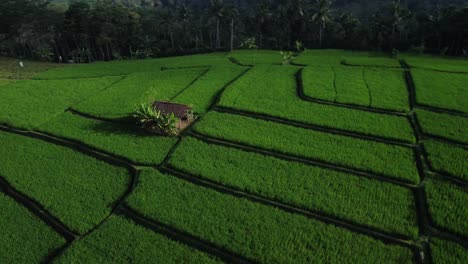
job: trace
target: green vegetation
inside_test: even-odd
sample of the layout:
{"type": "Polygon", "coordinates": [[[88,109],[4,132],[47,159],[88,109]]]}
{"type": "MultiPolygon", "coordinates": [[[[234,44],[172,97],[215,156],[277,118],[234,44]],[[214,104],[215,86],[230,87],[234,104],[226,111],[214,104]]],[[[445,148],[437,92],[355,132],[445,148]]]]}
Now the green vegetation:
{"type": "Polygon", "coordinates": [[[324,50],[320,49],[318,50],[307,50],[301,53],[294,61],[294,63],[309,65],[334,66],[337,66],[341,64],[356,66],[376,67],[399,68],[401,67],[399,62],[397,59],[393,59],[382,53],[367,52],[359,51],[337,50],[324,50]]]}
{"type": "Polygon", "coordinates": [[[135,60],[128,60],[108,62],[98,62],[91,64],[83,64],[67,65],[69,66],[42,72],[34,77],[38,79],[56,79],[79,78],[110,76],[120,76],[135,73],[154,72],[158,71],[163,67],[171,67],[175,68],[182,67],[208,67],[212,65],[224,64],[228,64],[229,61],[224,53],[213,53],[209,54],[173,57],[155,59],[135,60]]]}
{"type": "Polygon", "coordinates": [[[233,58],[240,63],[244,65],[268,64],[282,64],[282,56],[279,50],[237,50],[230,53],[229,56],[233,58]]]}
{"type": "Polygon", "coordinates": [[[360,67],[353,67],[349,68],[343,67],[333,67],[336,75],[335,81],[336,97],[336,102],[347,104],[354,104],[363,106],[370,107],[371,98],[370,95],[371,95],[364,78],[364,68],[360,67]]]}
{"type": "Polygon", "coordinates": [[[428,155],[428,158],[435,170],[443,173],[447,173],[454,176],[464,180],[468,181],[468,151],[466,148],[454,146],[446,144],[436,141],[432,140],[424,141],[424,147],[428,155]]]}
{"type": "Polygon", "coordinates": [[[10,82],[12,81],[8,79],[0,79],[0,87],[5,85],[9,83],[10,82]]]}
{"type": "Polygon", "coordinates": [[[199,114],[203,114],[207,112],[209,107],[212,105],[219,92],[231,81],[239,76],[249,68],[227,65],[221,65],[219,66],[212,66],[206,74],[199,79],[189,88],[176,97],[175,97],[173,101],[193,106],[195,112],[199,114]]]}
{"type": "Polygon", "coordinates": [[[401,66],[398,60],[387,57],[386,58],[384,54],[381,54],[381,56],[353,56],[345,58],[344,63],[344,64],[349,65],[357,66],[378,67],[398,68],[402,67],[401,66]]]}
{"type": "Polygon", "coordinates": [[[425,105],[468,113],[468,104],[465,103],[468,101],[468,88],[466,84],[468,83],[468,75],[466,74],[449,73],[437,72],[429,70],[416,69],[412,69],[412,74],[416,88],[416,98],[418,103],[425,105]]]}
{"type": "Polygon", "coordinates": [[[467,249],[460,245],[456,243],[443,240],[435,238],[431,238],[430,245],[432,260],[434,264],[455,263],[460,264],[468,262],[468,253],[467,249]]]}
{"type": "Polygon", "coordinates": [[[431,56],[428,55],[424,56],[404,56],[404,60],[412,67],[424,69],[443,71],[450,72],[463,72],[468,73],[468,60],[464,59],[458,59],[454,58],[431,56]]]}
{"type": "Polygon", "coordinates": [[[30,80],[25,80],[11,83],[5,86],[0,89],[0,123],[4,123],[11,126],[28,129],[32,129],[62,113],[72,105],[85,99],[85,98],[101,91],[120,79],[120,77],[107,77],[105,78],[71,79],[65,80],[34,81],[30,80]]]}
{"type": "Polygon", "coordinates": [[[113,166],[64,147],[45,143],[39,140],[7,133],[0,131],[0,165],[0,174],[16,189],[40,203],[47,210],[72,229],[82,234],[86,232],[105,218],[111,211],[112,204],[120,198],[126,190],[130,179],[128,170],[113,166]]]}
{"type": "Polygon", "coordinates": [[[100,93],[79,104],[74,105],[73,109],[98,117],[109,118],[124,118],[130,116],[134,111],[136,106],[142,103],[151,102],[157,100],[170,100],[185,88],[186,88],[198,77],[207,70],[202,68],[200,69],[189,69],[161,71],[137,73],[133,73],[129,75],[122,80],[103,92],[100,93]]]}
{"type": "Polygon", "coordinates": [[[415,140],[412,129],[409,122],[405,117],[401,117],[383,114],[379,114],[363,111],[314,103],[301,100],[296,93],[296,80],[295,75],[298,71],[298,67],[284,66],[278,66],[258,65],[252,69],[245,75],[230,86],[223,95],[219,104],[222,106],[269,115],[300,122],[351,131],[369,135],[378,136],[410,142],[414,142],[415,140]]]}
{"type": "Polygon", "coordinates": [[[398,70],[373,68],[337,66],[333,67],[313,66],[309,66],[304,68],[302,75],[305,96],[306,95],[310,97],[328,101],[349,104],[399,111],[409,111],[409,107],[408,94],[402,71],[398,70]]]}
{"type": "Polygon", "coordinates": [[[297,206],[361,224],[381,229],[387,232],[403,234],[412,237],[417,237],[418,231],[415,210],[415,202],[411,190],[397,186],[377,181],[294,162],[290,162],[271,157],[216,145],[211,145],[192,138],[186,138],[176,150],[169,161],[171,166],[185,172],[189,173],[252,193],[297,206]]]}
{"type": "Polygon", "coordinates": [[[101,226],[89,235],[73,243],[71,247],[53,263],[126,263],[130,262],[139,263],[213,263],[218,262],[213,257],[177,242],[173,241],[162,235],[151,231],[135,224],[136,223],[119,216],[111,216],[105,224],[101,226]]]}
{"type": "Polygon", "coordinates": [[[347,261],[356,263],[361,262],[378,262],[384,259],[389,262],[410,263],[413,257],[411,249],[385,244],[369,237],[298,215],[285,212],[275,208],[263,205],[195,185],[168,175],[164,175],[156,171],[142,171],[138,185],[133,195],[129,197],[129,205],[148,217],[162,223],[173,227],[257,262],[268,263],[296,263],[327,262],[336,263],[347,261]]]}
{"type": "Polygon", "coordinates": [[[152,165],[157,165],[161,163],[177,141],[177,139],[168,137],[149,135],[138,129],[133,124],[121,124],[102,121],[86,118],[67,112],[39,127],[38,130],[60,137],[74,140],[121,157],[123,157],[136,163],[152,165]]]}
{"type": "Polygon", "coordinates": [[[392,69],[365,68],[364,77],[369,89],[371,97],[370,102],[371,107],[393,110],[403,112],[408,112],[410,109],[408,91],[402,70],[392,69]]]}
{"type": "Polygon", "coordinates": [[[336,74],[333,67],[325,66],[308,66],[303,69],[302,74],[302,78],[304,93],[307,96],[313,98],[332,102],[336,102],[337,92],[335,89],[335,84],[336,74]]]}
{"type": "Polygon", "coordinates": [[[47,70],[62,67],[58,64],[48,63],[44,63],[33,61],[24,60],[11,58],[0,57],[0,79],[29,79],[33,77],[39,73],[47,70]],[[23,62],[23,67],[20,66],[20,61],[23,62]]]}
{"type": "Polygon", "coordinates": [[[135,110],[134,117],[141,128],[148,132],[152,134],[174,136],[176,136],[178,132],[177,128],[177,124],[180,120],[172,113],[168,114],[164,114],[160,111],[155,109],[152,103],[143,103],[135,110]]]}
{"type": "Polygon", "coordinates": [[[345,60],[345,56],[349,56],[353,53],[351,51],[337,50],[306,50],[293,60],[294,63],[307,65],[324,66],[336,66],[341,64],[345,60]]]}
{"type": "MultiPolygon", "coordinates": [[[[466,188],[463,183],[468,182],[467,118],[461,114],[442,113],[433,107],[465,112],[465,76],[427,68],[464,68],[463,60],[446,60],[454,65],[435,59],[420,63],[432,64],[441,61],[442,65],[410,65],[415,73],[417,104],[411,112],[403,69],[398,68],[398,61],[383,54],[341,50],[307,50],[291,63],[302,62],[308,66],[282,65],[282,55],[277,51],[248,50],[157,59],[117,60],[127,44],[107,43],[112,35],[95,43],[98,50],[87,58],[86,50],[61,50],[73,54],[73,59],[84,61],[107,55],[117,61],[65,65],[51,69],[46,64],[26,62],[29,73],[18,77],[31,79],[11,79],[0,58],[0,124],[38,133],[0,132],[0,177],[15,189],[29,198],[79,236],[53,261],[58,263],[83,262],[127,263],[131,262],[206,263],[220,260],[197,249],[199,240],[252,262],[267,263],[370,263],[379,262],[402,263],[420,262],[421,258],[412,246],[390,242],[401,239],[416,247],[427,240],[432,250],[422,261],[438,263],[465,262],[467,249],[454,240],[446,241],[450,236],[468,237],[466,188]],[[192,106],[199,119],[190,130],[194,133],[180,134],[178,138],[154,135],[138,127],[132,115],[138,105],[151,103],[156,100],[166,100],[192,106]],[[420,182],[415,145],[417,137],[431,166],[424,168],[428,174],[423,183],[432,227],[445,233],[430,232],[427,237],[419,232],[417,197],[414,189],[420,182]],[[114,210],[124,197],[126,205],[139,212],[143,219],[191,236],[195,241],[186,244],[132,221],[125,211],[114,210]],[[416,115],[424,135],[418,138],[408,116],[376,113],[372,108],[416,115]],[[86,149],[94,150],[128,163],[132,170],[104,162],[86,149]],[[368,107],[368,111],[320,102],[314,102],[313,98],[331,102],[368,107]],[[310,218],[290,210],[279,209],[280,204],[311,212],[310,218]],[[63,145],[51,143],[37,132],[60,138],[63,145]],[[179,171],[180,177],[159,172],[158,168],[179,171]],[[223,191],[204,185],[203,181],[226,187],[223,191]],[[260,197],[272,203],[254,202],[247,194],[260,197]],[[369,234],[370,229],[389,238],[379,239],[369,234]],[[301,78],[306,98],[298,93],[301,78]],[[341,227],[332,220],[346,222],[349,228],[341,227]],[[235,60],[245,64],[257,64],[252,67],[238,66],[235,60]],[[218,139],[219,143],[210,143],[209,138],[218,139]]],[[[0,188],[0,224],[5,231],[0,234],[0,259],[9,262],[43,262],[63,247],[65,240],[19,202],[3,195],[0,188]]],[[[167,50],[143,50],[139,37],[131,37],[136,41],[127,51],[134,59],[164,54],[167,50]]],[[[167,14],[160,19],[171,19],[164,27],[164,34],[173,34],[175,51],[182,45],[174,17],[167,14]]],[[[222,6],[209,11],[222,27],[233,21],[235,34],[243,28],[235,16],[219,17],[222,6]]],[[[203,51],[208,39],[220,47],[226,47],[213,30],[210,38],[197,34],[196,45],[203,51]]],[[[265,36],[252,35],[248,46],[267,46],[275,41],[265,36]]],[[[121,18],[132,24],[144,18],[135,5],[132,14],[121,18]]],[[[328,29],[322,31],[323,44],[327,46],[329,35],[342,34],[326,22],[328,29]]],[[[70,16],[87,12],[84,4],[73,4],[75,13],[68,14],[66,27],[74,21],[70,16]]],[[[164,35],[155,34],[146,39],[150,43],[164,43],[164,35]]],[[[80,46],[95,38],[74,33],[80,46]]],[[[172,7],[166,6],[150,11],[155,14],[172,7]]],[[[4,42],[0,42],[0,54],[5,52],[4,42]]],[[[108,28],[96,27],[97,35],[108,28]]],[[[93,5],[105,6],[106,1],[98,1],[93,5]]],[[[109,9],[106,18],[112,17],[114,10],[109,9]]],[[[36,48],[31,48],[32,56],[38,56],[36,48]]],[[[129,0],[127,4],[132,5],[140,0],[129,0]]],[[[12,29],[23,30],[23,24],[12,29]]],[[[288,52],[283,59],[290,60],[288,52]]]]}
{"type": "Polygon", "coordinates": [[[468,209],[466,205],[468,201],[468,193],[466,188],[458,186],[441,181],[429,180],[425,186],[430,215],[433,222],[438,226],[466,237],[468,234],[468,223],[466,220],[468,217],[468,209]]]}
{"type": "Polygon", "coordinates": [[[194,126],[196,132],[218,138],[241,143],[286,154],[324,161],[335,164],[377,173],[412,183],[419,183],[419,178],[412,149],[404,147],[396,146],[344,136],[315,131],[268,121],[259,120],[243,116],[210,112],[204,116],[202,120],[194,126]]]}
{"type": "Polygon", "coordinates": [[[468,118],[454,115],[429,111],[420,109],[416,109],[417,119],[420,124],[422,129],[425,134],[444,138],[457,141],[464,143],[468,143],[468,118]]]}
{"type": "Polygon", "coordinates": [[[42,222],[25,208],[16,203],[14,200],[0,193],[0,212],[1,210],[0,225],[2,228],[2,232],[0,232],[0,257],[3,263],[38,263],[44,260],[48,256],[50,252],[60,247],[65,243],[65,239],[61,237],[52,229],[42,222]]]}

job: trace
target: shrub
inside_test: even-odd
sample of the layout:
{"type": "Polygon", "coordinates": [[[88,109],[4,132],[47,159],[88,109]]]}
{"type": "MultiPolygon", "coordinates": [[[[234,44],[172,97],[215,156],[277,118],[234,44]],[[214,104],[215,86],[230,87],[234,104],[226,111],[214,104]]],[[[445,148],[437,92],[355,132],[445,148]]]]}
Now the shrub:
{"type": "Polygon", "coordinates": [[[161,111],[155,110],[151,104],[146,103],[139,106],[135,111],[134,118],[136,118],[139,125],[145,130],[151,133],[157,134],[172,135],[177,135],[177,129],[176,125],[179,120],[175,117],[174,113],[168,114],[163,114],[161,111]]]}
{"type": "Polygon", "coordinates": [[[289,51],[281,51],[280,53],[282,57],[282,64],[285,65],[289,65],[294,58],[294,56],[293,52],[289,51]]]}

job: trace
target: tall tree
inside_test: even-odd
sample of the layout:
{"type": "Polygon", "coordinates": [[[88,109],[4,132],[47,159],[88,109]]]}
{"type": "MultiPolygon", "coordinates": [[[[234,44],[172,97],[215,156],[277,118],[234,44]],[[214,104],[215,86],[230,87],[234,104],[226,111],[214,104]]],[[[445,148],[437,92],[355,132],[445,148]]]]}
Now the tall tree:
{"type": "Polygon", "coordinates": [[[322,44],[323,32],[324,31],[326,26],[331,20],[331,1],[329,0],[315,0],[314,4],[313,5],[313,14],[311,18],[311,20],[319,25],[319,47],[322,48],[322,44]]]}
{"type": "Polygon", "coordinates": [[[237,8],[233,5],[226,7],[226,14],[228,18],[229,16],[230,22],[230,51],[232,52],[234,49],[234,39],[235,35],[234,32],[235,24],[235,20],[239,14],[239,12],[237,8]]]}
{"type": "Polygon", "coordinates": [[[402,22],[410,17],[410,13],[407,9],[402,6],[401,1],[402,0],[393,0],[390,10],[391,14],[392,25],[392,29],[391,36],[392,46],[394,46],[396,41],[396,35],[398,29],[401,33],[401,30],[402,22]]]}
{"type": "Polygon", "coordinates": [[[216,21],[216,48],[220,48],[221,47],[220,32],[220,24],[221,20],[224,16],[225,10],[224,4],[222,0],[211,0],[211,4],[210,8],[211,14],[215,17],[216,21]]]}

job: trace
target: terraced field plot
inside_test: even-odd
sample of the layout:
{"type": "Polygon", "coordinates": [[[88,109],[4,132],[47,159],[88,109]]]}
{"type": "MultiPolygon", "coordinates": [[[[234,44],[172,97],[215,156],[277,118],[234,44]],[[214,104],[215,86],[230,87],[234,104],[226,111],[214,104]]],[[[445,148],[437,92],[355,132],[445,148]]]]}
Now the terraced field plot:
{"type": "Polygon", "coordinates": [[[403,62],[376,53],[333,50],[307,51],[299,55],[291,65],[281,65],[280,52],[248,50],[229,54],[217,53],[169,58],[76,65],[47,70],[18,81],[8,80],[0,88],[0,222],[7,232],[0,232],[0,259],[8,262],[45,263],[215,263],[464,263],[468,261],[467,204],[467,123],[462,76],[454,63],[443,72],[424,65],[427,57],[402,56],[403,62]],[[153,136],[139,129],[130,118],[137,104],[163,100],[192,105],[198,117],[194,124],[177,137],[153,136]],[[441,83],[449,81],[455,85],[442,88],[441,83]]]}
{"type": "Polygon", "coordinates": [[[332,67],[322,66],[310,66],[305,68],[302,72],[303,87],[305,96],[316,99],[339,103],[355,105],[372,108],[391,110],[399,112],[409,112],[409,98],[407,88],[404,79],[403,71],[399,70],[362,67],[354,67],[336,66],[332,67]]]}
{"type": "Polygon", "coordinates": [[[410,56],[404,56],[405,62],[411,67],[446,72],[459,72],[468,73],[468,63],[466,60],[462,59],[446,58],[442,58],[434,56],[410,56]]]}
{"type": "Polygon", "coordinates": [[[466,84],[468,83],[468,74],[460,73],[455,73],[437,72],[429,70],[413,69],[412,74],[416,88],[417,94],[416,98],[418,103],[423,105],[465,113],[468,113],[468,106],[466,103],[468,100],[468,88],[466,84]]]}

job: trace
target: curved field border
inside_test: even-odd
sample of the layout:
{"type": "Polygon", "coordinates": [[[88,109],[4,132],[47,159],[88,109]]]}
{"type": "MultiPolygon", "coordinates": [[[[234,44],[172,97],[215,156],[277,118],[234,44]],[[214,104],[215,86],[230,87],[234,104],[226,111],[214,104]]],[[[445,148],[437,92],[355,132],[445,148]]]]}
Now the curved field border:
{"type": "Polygon", "coordinates": [[[79,235],[73,232],[57,218],[49,213],[41,204],[14,189],[6,180],[0,177],[0,187],[8,194],[21,204],[22,204],[29,209],[53,229],[63,236],[67,241],[66,245],[58,250],[51,253],[46,262],[51,261],[62,254],[71,244],[76,239],[86,236],[91,233],[100,226],[107,220],[132,192],[135,186],[138,173],[137,169],[131,164],[109,155],[88,148],[73,142],[71,142],[36,132],[20,130],[3,126],[0,126],[0,131],[28,137],[36,139],[71,149],[105,162],[117,166],[126,168],[129,172],[130,176],[130,183],[123,195],[113,203],[111,211],[102,221],[83,235],[79,235]]]}
{"type": "Polygon", "coordinates": [[[9,182],[0,175],[0,189],[3,193],[12,198],[17,202],[25,207],[49,226],[63,237],[69,242],[73,241],[79,235],[72,231],[59,219],[54,216],[46,210],[43,206],[33,199],[22,193],[9,184],[9,182]]]}
{"type": "Polygon", "coordinates": [[[23,206],[30,212],[37,217],[44,223],[61,236],[66,240],[65,244],[49,253],[45,258],[43,262],[48,263],[50,262],[68,248],[72,243],[79,235],[70,230],[67,226],[49,212],[40,204],[26,195],[20,192],[10,185],[4,178],[0,176],[0,192],[4,193],[6,196],[11,197],[14,201],[23,206]]]}
{"type": "MultiPolygon", "coordinates": [[[[202,250],[217,256],[226,261],[245,262],[251,262],[242,258],[238,258],[227,252],[222,249],[211,247],[198,239],[188,237],[179,231],[166,227],[160,225],[133,213],[125,205],[126,196],[132,192],[137,180],[138,174],[140,167],[122,159],[102,152],[96,149],[91,149],[78,142],[71,142],[66,139],[61,139],[34,132],[18,130],[0,125],[0,130],[32,137],[71,148],[110,163],[131,168],[134,173],[131,186],[129,186],[128,193],[121,198],[111,214],[123,214],[129,218],[139,220],[135,222],[159,233],[162,233],[174,240],[180,239],[181,242],[195,248],[199,245],[202,250]]],[[[429,236],[439,237],[458,242],[466,248],[468,248],[468,240],[441,229],[433,227],[427,208],[427,202],[423,183],[417,186],[412,186],[402,185],[414,190],[416,198],[418,214],[418,221],[421,227],[420,230],[422,238],[429,236]]],[[[424,136],[414,115],[410,114],[408,117],[413,128],[418,141],[418,145],[411,145],[418,153],[417,157],[418,169],[423,180],[429,176],[432,178],[432,174],[437,175],[429,166],[428,160],[424,157],[424,150],[420,146],[420,141],[424,136]]],[[[398,239],[394,243],[403,243],[404,246],[411,247],[420,257],[415,261],[423,263],[430,261],[430,252],[428,244],[424,239],[416,241],[401,241],[397,238],[389,234],[388,239],[398,239]],[[427,258],[423,257],[422,252],[427,258]]],[[[8,187],[8,183],[2,182],[0,177],[0,189],[16,200],[15,196],[20,199],[18,203],[23,204],[29,201],[33,206],[35,202],[15,190],[8,187]]],[[[416,108],[414,87],[408,82],[408,88],[413,96],[410,95],[411,109],[416,108]]],[[[165,166],[173,150],[177,147],[177,143],[173,149],[167,156],[163,165],[160,169],[165,170],[173,174],[179,173],[165,166]]],[[[41,207],[29,208],[36,216],[37,213],[46,214],[44,217],[54,217],[39,209],[41,207]]],[[[267,199],[264,203],[285,210],[292,210],[294,209],[281,208],[281,205],[267,199]]],[[[50,257],[47,262],[51,261],[65,250],[66,246],[57,252],[52,252],[50,257]]],[[[191,179],[194,177],[180,172],[178,177],[191,177],[184,180],[190,181],[194,180],[199,181],[199,179],[191,179]]],[[[350,228],[354,229],[359,233],[360,227],[353,223],[349,223],[350,228]]],[[[361,173],[357,173],[358,176],[371,177],[376,180],[375,175],[366,175],[361,173]]],[[[224,88],[218,95],[211,108],[218,102],[220,96],[224,90],[224,88]]],[[[228,187],[219,186],[229,192],[238,192],[228,187]]],[[[380,236],[380,239],[385,239],[386,234],[381,234],[376,231],[376,236],[380,236]]],[[[384,179],[376,178],[379,180],[387,181],[393,184],[401,185],[400,183],[391,181],[384,179]]],[[[327,216],[317,214],[317,219],[328,219],[327,216]]],[[[253,151],[261,153],[263,151],[250,147],[248,151],[253,151]]],[[[301,160],[289,157],[279,157],[296,161],[301,160]]],[[[208,182],[209,188],[217,189],[218,186],[213,186],[208,182]]],[[[225,142],[210,142],[216,144],[225,144],[225,142]]],[[[317,166],[328,167],[323,164],[313,164],[317,166]]],[[[442,176],[446,180],[453,181],[444,175],[442,176]]],[[[254,195],[253,198],[258,199],[262,198],[254,195]]],[[[244,146],[232,146],[245,148],[244,146]]],[[[357,174],[354,172],[345,170],[345,171],[357,174]]],[[[338,226],[339,223],[332,223],[338,226]]],[[[255,202],[263,202],[259,200],[255,202]]],[[[273,119],[279,118],[271,117],[273,119]]]]}
{"type": "MultiPolygon", "coordinates": [[[[50,142],[57,144],[63,145],[67,147],[75,149],[89,155],[103,159],[108,162],[123,166],[131,166],[135,170],[135,174],[132,183],[132,185],[125,196],[121,198],[119,202],[115,207],[112,214],[121,208],[122,203],[124,203],[127,195],[132,192],[134,185],[137,180],[137,173],[140,168],[118,158],[93,150],[79,144],[41,134],[36,132],[22,131],[5,128],[2,128],[9,130],[14,133],[18,133],[50,142]]],[[[383,242],[384,241],[403,244],[406,246],[410,246],[414,249],[414,244],[410,241],[406,241],[399,237],[399,238],[384,234],[384,233],[375,232],[373,236],[380,237],[380,239],[384,238],[383,242]]],[[[352,228],[356,231],[360,230],[360,227],[353,224],[344,225],[352,228]]],[[[321,216],[316,219],[323,220],[328,218],[325,216],[321,216]]],[[[106,221],[104,221],[87,233],[90,233],[103,223],[106,221]]],[[[60,252],[56,254],[55,253],[54,258],[60,255],[60,252]]],[[[275,204],[276,202],[272,201],[268,201],[275,204]]],[[[374,232],[370,229],[368,229],[372,233],[374,232]]],[[[168,160],[171,153],[167,157],[168,160]]],[[[286,208],[282,208],[283,210],[286,208]]],[[[334,223],[335,225],[338,223],[334,223]]]]}
{"type": "MultiPolygon", "coordinates": [[[[91,156],[117,166],[125,167],[131,171],[131,180],[126,191],[115,203],[109,215],[85,234],[81,235],[75,234],[57,219],[53,216],[47,213],[40,204],[33,200],[26,197],[10,187],[0,176],[0,190],[11,196],[20,203],[31,209],[32,212],[45,221],[48,225],[66,238],[67,244],[50,254],[44,262],[48,263],[52,262],[71,246],[72,242],[88,235],[101,226],[114,214],[119,213],[124,205],[126,199],[133,191],[138,181],[139,169],[151,167],[139,167],[117,157],[95,150],[89,148],[80,144],[62,139],[35,132],[27,131],[23,131],[11,128],[0,126],[0,130],[25,136],[37,139],[54,144],[66,147],[80,152],[86,155],[91,156]]],[[[216,249],[210,250],[202,247],[200,248],[196,246],[204,243],[201,241],[191,241],[177,239],[177,237],[183,237],[182,233],[178,232],[173,236],[168,236],[174,240],[179,241],[191,247],[195,247],[212,254],[217,251],[222,252],[215,255],[221,258],[228,253],[222,253],[224,249],[216,249]]],[[[168,235],[167,232],[159,231],[162,235],[168,235]]]]}

